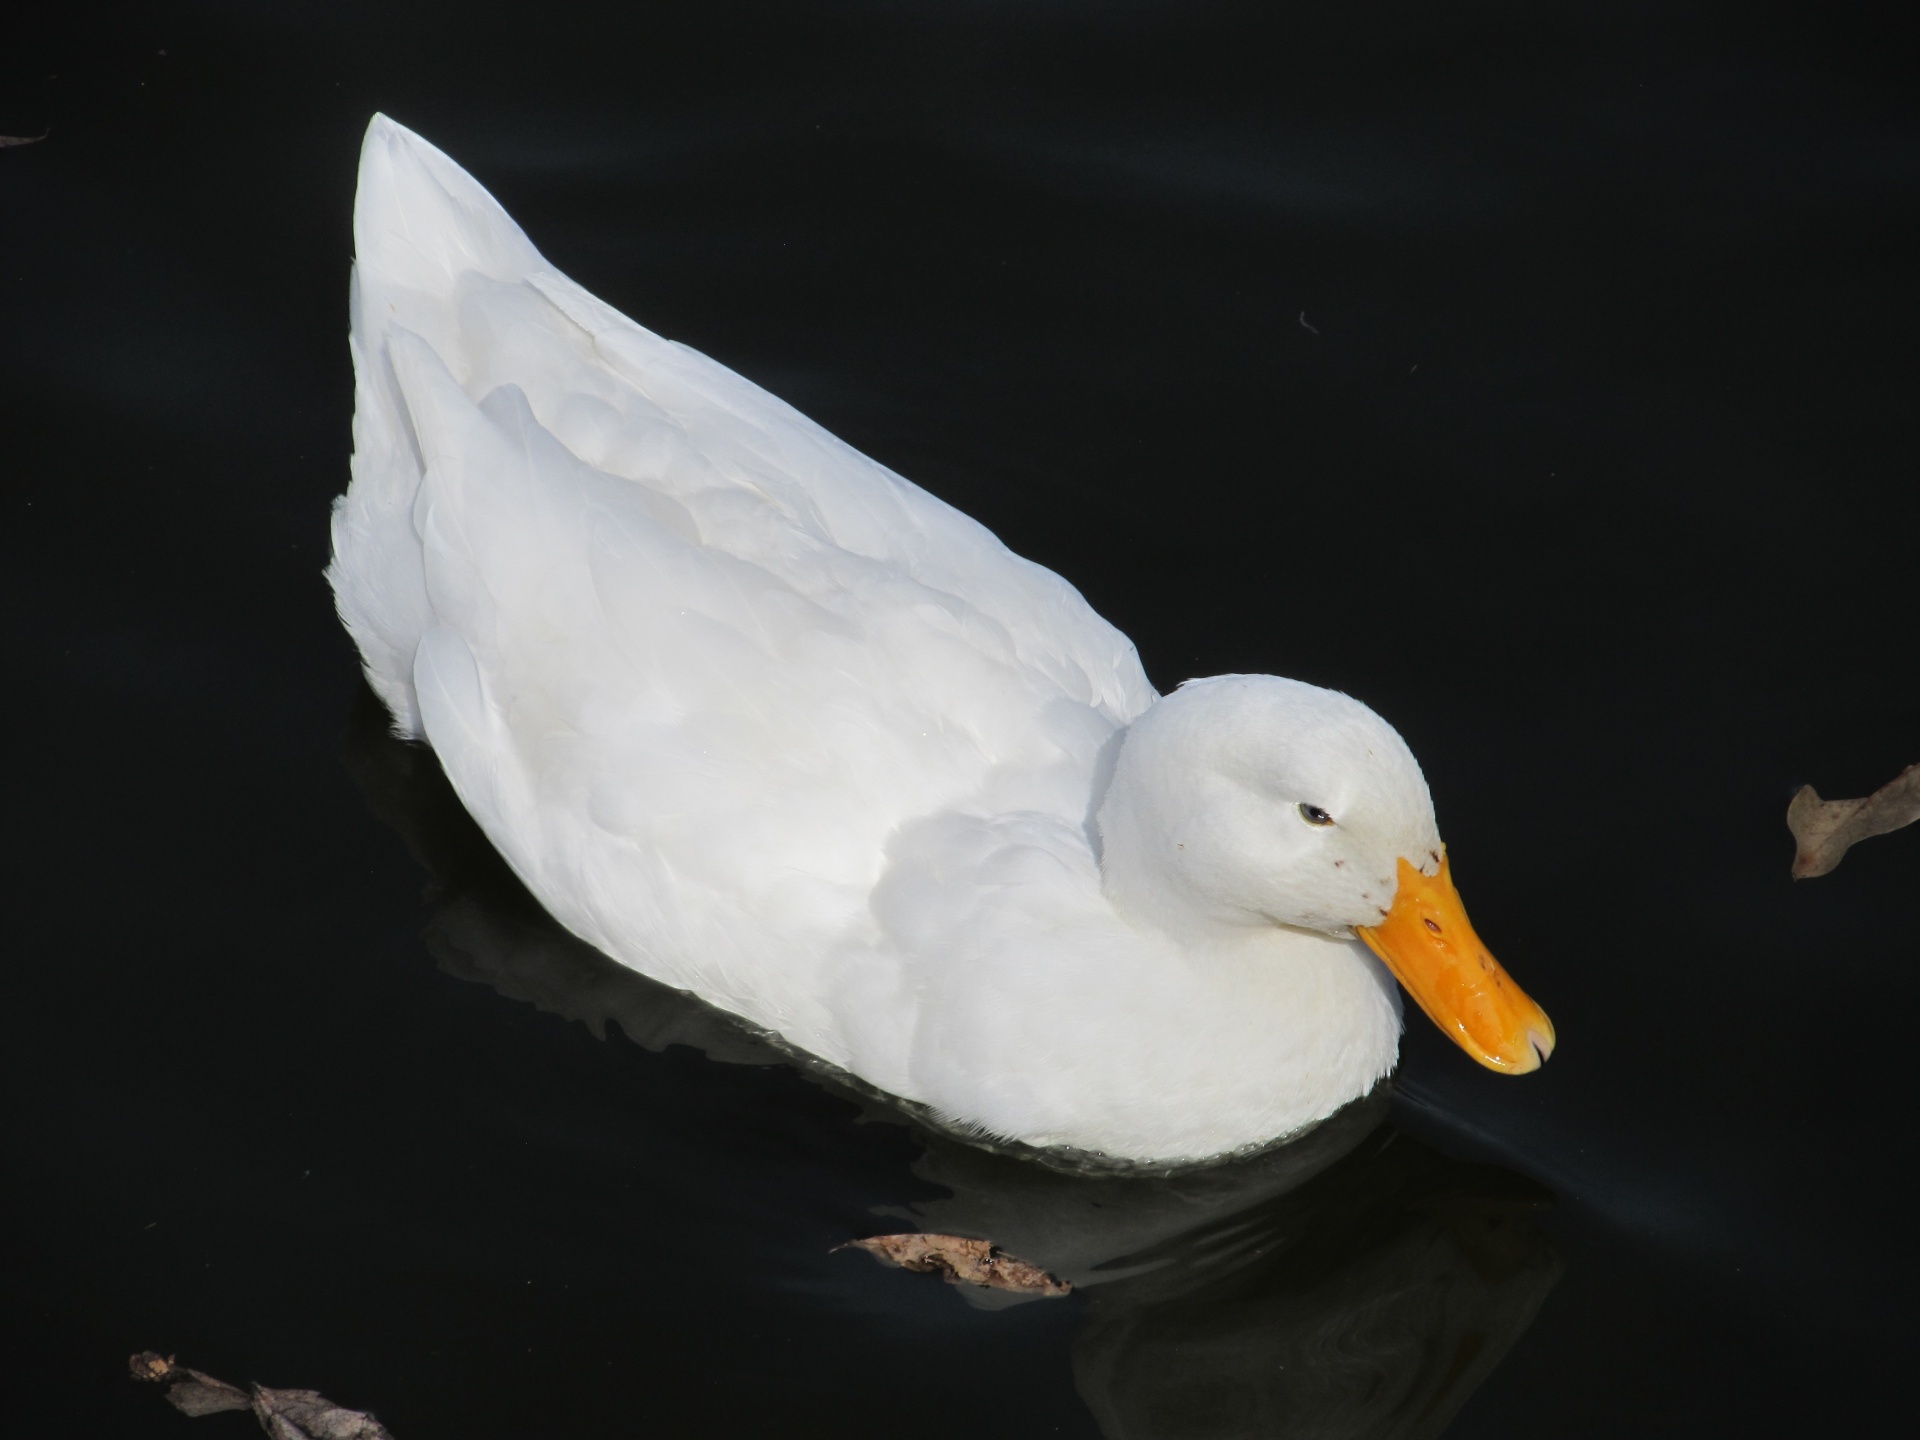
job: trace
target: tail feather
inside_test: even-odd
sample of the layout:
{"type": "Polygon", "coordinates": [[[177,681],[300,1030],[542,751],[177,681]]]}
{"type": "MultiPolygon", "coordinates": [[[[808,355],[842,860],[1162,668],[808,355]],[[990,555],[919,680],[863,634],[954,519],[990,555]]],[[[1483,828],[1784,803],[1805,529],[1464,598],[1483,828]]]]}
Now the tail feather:
{"type": "Polygon", "coordinates": [[[457,355],[458,295],[465,275],[512,283],[550,269],[519,227],[487,191],[436,147],[382,115],[375,115],[363,140],[354,221],[356,258],[351,297],[351,347],[356,377],[353,484],[335,506],[332,527],[334,557],[327,573],[341,618],[360,649],[369,682],[393,714],[397,731],[416,739],[423,733],[413,674],[419,639],[436,623],[426,586],[421,541],[412,517],[424,473],[423,457],[406,398],[392,365],[391,346],[395,334],[412,330],[446,355],[457,355]]]}
{"type": "Polygon", "coordinates": [[[355,250],[362,273],[376,277],[380,287],[445,295],[451,280],[472,270],[498,281],[516,281],[548,267],[521,229],[485,189],[438,148],[381,114],[371,121],[362,146],[354,221],[355,250]]]}

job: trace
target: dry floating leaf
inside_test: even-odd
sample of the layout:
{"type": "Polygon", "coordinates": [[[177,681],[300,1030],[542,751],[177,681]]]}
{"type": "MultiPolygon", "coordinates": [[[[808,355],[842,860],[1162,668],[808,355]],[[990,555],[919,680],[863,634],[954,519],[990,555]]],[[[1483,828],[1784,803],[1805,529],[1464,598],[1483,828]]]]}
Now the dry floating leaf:
{"type": "Polygon", "coordinates": [[[392,1440],[391,1434],[370,1415],[337,1406],[311,1390],[278,1390],[256,1385],[253,1391],[253,1406],[256,1417],[273,1440],[392,1440]]]}
{"type": "Polygon", "coordinates": [[[193,1417],[229,1410],[251,1409],[252,1400],[246,1391],[189,1368],[178,1366],[171,1357],[162,1357],[153,1352],[143,1352],[130,1358],[130,1369],[135,1379],[168,1385],[166,1397],[177,1409],[193,1417]]]}
{"type": "Polygon", "coordinates": [[[1799,846],[1792,868],[1793,879],[1811,878],[1829,873],[1838,865],[1848,849],[1859,841],[1899,829],[1920,819],[1920,765],[1911,766],[1868,798],[1823,801],[1811,785],[1803,786],[1790,803],[1786,821],[1799,846]]]}
{"type": "Polygon", "coordinates": [[[180,1372],[173,1357],[163,1357],[151,1351],[134,1354],[129,1360],[129,1368],[133,1379],[150,1382],[163,1382],[180,1372]]]}
{"type": "Polygon", "coordinates": [[[390,1433],[370,1415],[338,1406],[311,1390],[283,1390],[254,1385],[250,1393],[151,1352],[142,1352],[130,1357],[130,1370],[134,1379],[168,1385],[166,1398],[189,1417],[225,1411],[251,1409],[262,1428],[274,1440],[394,1440],[390,1433]]]}
{"type": "Polygon", "coordinates": [[[834,1249],[860,1248],[884,1261],[910,1270],[942,1274],[949,1283],[962,1283],[1019,1293],[1058,1296],[1070,1293],[1072,1286],[1038,1267],[1004,1253],[987,1241],[940,1234],[899,1233],[846,1242],[834,1249]]]}

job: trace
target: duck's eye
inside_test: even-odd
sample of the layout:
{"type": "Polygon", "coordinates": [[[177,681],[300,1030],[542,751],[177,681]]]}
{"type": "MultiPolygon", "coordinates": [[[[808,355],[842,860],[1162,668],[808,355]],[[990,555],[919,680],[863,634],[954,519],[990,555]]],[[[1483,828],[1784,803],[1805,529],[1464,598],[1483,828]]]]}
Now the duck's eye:
{"type": "Polygon", "coordinates": [[[1320,827],[1330,826],[1334,824],[1334,818],[1326,811],[1320,807],[1305,803],[1301,803],[1298,808],[1301,816],[1308,824],[1320,827]]]}

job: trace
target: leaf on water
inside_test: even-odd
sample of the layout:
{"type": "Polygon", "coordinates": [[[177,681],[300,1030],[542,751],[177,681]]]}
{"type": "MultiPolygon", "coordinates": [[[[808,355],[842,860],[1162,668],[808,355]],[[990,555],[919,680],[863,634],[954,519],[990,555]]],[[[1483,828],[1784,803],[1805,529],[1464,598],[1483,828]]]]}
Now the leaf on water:
{"type": "Polygon", "coordinates": [[[159,1383],[166,1380],[179,1371],[172,1357],[163,1357],[154,1352],[139,1352],[129,1358],[129,1368],[133,1379],[159,1383]]]}
{"type": "Polygon", "coordinates": [[[0,148],[5,148],[35,144],[48,138],[49,132],[44,132],[38,136],[22,136],[0,135],[0,148]]]}
{"type": "Polygon", "coordinates": [[[253,1390],[253,1406],[256,1417],[273,1440],[392,1440],[391,1434],[370,1415],[339,1407],[315,1392],[308,1390],[278,1390],[256,1385],[253,1390]]]}
{"type": "Polygon", "coordinates": [[[186,1415],[195,1417],[229,1410],[251,1409],[252,1401],[246,1391],[189,1368],[178,1366],[171,1357],[162,1357],[153,1352],[143,1352],[130,1358],[130,1370],[135,1379],[168,1385],[166,1399],[186,1415]]]}
{"type": "Polygon", "coordinates": [[[942,1274],[947,1281],[1021,1293],[1058,1296],[1070,1293],[1071,1285],[1029,1263],[1003,1253],[988,1241],[939,1234],[899,1233],[846,1242],[834,1249],[860,1248],[886,1262],[911,1270],[942,1274]]]}
{"type": "Polygon", "coordinates": [[[1920,818],[1920,764],[1911,766],[1868,798],[1824,802],[1810,785],[1802,787],[1790,803],[1786,821],[1799,846],[1791,871],[1794,879],[1811,878],[1831,872],[1854,843],[1904,827],[1920,818]]]}
{"type": "Polygon", "coordinates": [[[130,1371],[135,1379],[168,1385],[166,1399],[191,1417],[227,1410],[252,1410],[261,1427],[274,1440],[394,1440],[390,1433],[369,1414],[344,1409],[311,1390],[284,1390],[255,1385],[249,1392],[183,1366],[153,1352],[142,1352],[130,1358],[130,1371]]]}

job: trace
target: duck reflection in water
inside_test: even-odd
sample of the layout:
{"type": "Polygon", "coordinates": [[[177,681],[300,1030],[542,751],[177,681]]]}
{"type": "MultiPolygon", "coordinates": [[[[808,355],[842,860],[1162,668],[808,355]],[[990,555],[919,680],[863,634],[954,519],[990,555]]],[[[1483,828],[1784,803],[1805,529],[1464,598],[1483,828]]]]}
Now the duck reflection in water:
{"type": "MultiPolygon", "coordinates": [[[[644,1049],[689,1046],[722,1063],[794,1064],[857,1102],[869,1117],[909,1127],[924,1146],[913,1171],[948,1194],[884,1211],[874,1226],[983,1237],[1073,1283],[1087,1318],[1072,1347],[1076,1386],[1108,1440],[1336,1440],[1437,1436],[1525,1332],[1560,1273],[1560,1261],[1535,1223],[1551,1197],[1534,1182],[1500,1168],[1451,1160],[1393,1125],[1385,1085],[1295,1141],[1250,1158],[1183,1172],[1084,1173],[1060,1168],[1045,1156],[987,1148],[952,1135],[838,1073],[783,1050],[728,1015],[605,958],[547,917],[468,818],[428,748],[392,738],[382,706],[367,692],[356,714],[347,759],[374,813],[397,830],[438,883],[426,944],[444,971],[606,1034],[609,1022],[644,1049]]],[[[957,1286],[957,1293],[980,1309],[1035,1302],[1031,1297],[957,1286]]]]}

